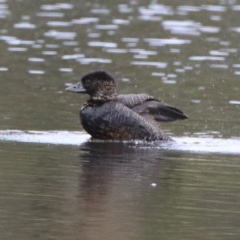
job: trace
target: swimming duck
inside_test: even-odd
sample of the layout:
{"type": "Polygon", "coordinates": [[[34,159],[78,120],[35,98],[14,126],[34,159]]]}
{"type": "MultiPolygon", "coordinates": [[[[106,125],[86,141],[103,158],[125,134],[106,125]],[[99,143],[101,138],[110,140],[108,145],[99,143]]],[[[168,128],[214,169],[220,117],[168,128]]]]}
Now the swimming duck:
{"type": "Polygon", "coordinates": [[[150,141],[163,140],[168,141],[172,139],[160,129],[157,123],[160,122],[169,122],[177,120],[183,120],[188,118],[182,111],[174,107],[168,105],[150,95],[144,93],[140,94],[117,94],[116,83],[113,77],[105,71],[94,71],[83,76],[80,82],[67,88],[66,91],[83,94],[87,94],[91,97],[83,105],[80,110],[80,119],[83,127],[94,139],[113,140],[145,140],[150,141]]]}

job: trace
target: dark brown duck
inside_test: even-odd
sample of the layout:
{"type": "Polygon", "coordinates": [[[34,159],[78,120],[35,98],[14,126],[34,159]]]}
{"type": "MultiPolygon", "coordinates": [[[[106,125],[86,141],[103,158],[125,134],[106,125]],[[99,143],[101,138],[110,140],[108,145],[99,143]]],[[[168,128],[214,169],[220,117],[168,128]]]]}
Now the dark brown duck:
{"type": "Polygon", "coordinates": [[[149,141],[164,140],[172,140],[159,127],[157,123],[160,122],[168,122],[187,119],[187,117],[183,112],[176,108],[168,105],[147,94],[139,94],[117,95],[116,84],[114,78],[104,71],[97,71],[84,75],[80,82],[67,88],[66,91],[77,93],[88,94],[90,97],[80,110],[80,117],[81,123],[85,130],[95,139],[114,140],[145,140],[149,141]]]}

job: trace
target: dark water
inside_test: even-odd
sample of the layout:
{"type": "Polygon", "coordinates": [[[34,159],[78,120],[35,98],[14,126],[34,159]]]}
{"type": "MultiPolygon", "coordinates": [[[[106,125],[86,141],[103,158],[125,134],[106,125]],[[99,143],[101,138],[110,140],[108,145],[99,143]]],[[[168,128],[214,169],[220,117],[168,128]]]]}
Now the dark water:
{"type": "Polygon", "coordinates": [[[152,1],[135,0],[127,1],[81,1],[73,0],[66,3],[56,1],[0,0],[0,77],[1,81],[0,94],[0,159],[1,163],[0,184],[0,239],[108,239],[185,239],[239,239],[240,193],[240,126],[239,95],[240,55],[239,51],[240,17],[240,2],[228,0],[204,2],[152,1]],[[121,93],[136,93],[147,92],[184,111],[191,120],[162,125],[164,129],[175,137],[176,142],[171,144],[160,144],[91,142],[79,124],[78,109],[87,98],[63,92],[65,86],[78,81],[83,74],[98,69],[108,70],[115,76],[121,93]]]}

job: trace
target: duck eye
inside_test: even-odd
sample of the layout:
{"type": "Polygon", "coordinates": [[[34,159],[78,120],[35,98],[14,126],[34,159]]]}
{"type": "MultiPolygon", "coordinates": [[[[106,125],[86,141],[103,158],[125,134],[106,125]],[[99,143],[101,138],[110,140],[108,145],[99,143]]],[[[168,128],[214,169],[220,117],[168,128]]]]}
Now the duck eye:
{"type": "Polygon", "coordinates": [[[84,84],[86,85],[84,86],[89,86],[91,82],[90,79],[87,79],[84,84]]]}

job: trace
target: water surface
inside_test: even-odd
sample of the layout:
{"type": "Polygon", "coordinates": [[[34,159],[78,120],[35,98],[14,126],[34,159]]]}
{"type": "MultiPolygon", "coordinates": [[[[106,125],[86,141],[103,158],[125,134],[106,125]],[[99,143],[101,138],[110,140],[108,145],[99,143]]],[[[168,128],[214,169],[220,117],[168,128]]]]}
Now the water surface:
{"type": "Polygon", "coordinates": [[[237,1],[214,0],[210,2],[144,1],[143,0],[95,2],[73,0],[65,3],[56,0],[44,1],[23,1],[0,0],[0,76],[1,80],[0,97],[0,146],[1,174],[0,234],[3,239],[156,239],[239,239],[239,194],[240,116],[239,79],[240,71],[239,38],[240,31],[239,20],[240,6],[237,1]],[[85,101],[86,97],[63,92],[66,85],[79,81],[83,74],[98,69],[110,71],[115,76],[120,93],[149,93],[184,111],[191,119],[169,124],[162,124],[162,128],[175,139],[175,143],[154,145],[138,143],[92,142],[79,124],[78,113],[80,105],[85,101]]]}

